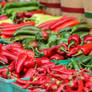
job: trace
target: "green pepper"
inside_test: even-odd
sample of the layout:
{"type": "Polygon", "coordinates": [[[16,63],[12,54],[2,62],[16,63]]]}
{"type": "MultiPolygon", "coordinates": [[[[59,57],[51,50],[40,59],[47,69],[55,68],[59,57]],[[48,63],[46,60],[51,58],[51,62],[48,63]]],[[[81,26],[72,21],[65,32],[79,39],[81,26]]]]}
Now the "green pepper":
{"type": "Polygon", "coordinates": [[[66,38],[58,38],[56,42],[58,44],[63,43],[68,44],[68,42],[66,38]]]}
{"type": "Polygon", "coordinates": [[[77,31],[78,30],[83,29],[83,31],[86,30],[92,29],[92,26],[91,25],[83,24],[78,24],[80,25],[76,25],[72,27],[71,33],[73,33],[77,31]]]}
{"type": "Polygon", "coordinates": [[[71,27],[67,27],[67,28],[62,29],[57,32],[59,33],[63,33],[63,32],[71,30],[71,27]]]}
{"type": "Polygon", "coordinates": [[[25,12],[37,10],[41,10],[37,7],[28,6],[30,7],[25,7],[17,8],[13,8],[6,11],[5,14],[6,14],[10,16],[14,13],[20,12],[21,13],[25,11],[25,12]]]}
{"type": "Polygon", "coordinates": [[[36,31],[34,30],[40,31],[41,29],[35,26],[24,26],[19,29],[25,30],[24,29],[32,30],[36,31]]]}
{"type": "Polygon", "coordinates": [[[16,36],[12,38],[11,37],[11,41],[16,42],[17,41],[21,41],[27,39],[35,40],[35,36],[27,35],[20,35],[16,36]]]}
{"type": "Polygon", "coordinates": [[[27,35],[34,35],[38,33],[38,31],[29,30],[25,30],[24,28],[24,30],[20,29],[20,30],[15,31],[13,35],[14,36],[26,34],[25,35],[29,34],[27,35]]]}
{"type": "Polygon", "coordinates": [[[53,32],[50,34],[49,33],[48,42],[49,45],[56,44],[56,42],[58,38],[57,34],[53,32]]]}
{"type": "Polygon", "coordinates": [[[50,48],[48,44],[43,44],[43,43],[39,45],[39,49],[43,49],[50,48]]]}
{"type": "Polygon", "coordinates": [[[29,2],[19,2],[11,3],[7,3],[2,10],[4,13],[5,9],[7,12],[7,9],[15,8],[18,7],[16,8],[22,7],[26,6],[24,7],[31,6],[38,6],[38,4],[37,0],[32,0],[29,2]]]}
{"type": "Polygon", "coordinates": [[[83,55],[79,57],[79,63],[82,64],[86,64],[92,59],[92,55],[88,56],[83,55]]]}

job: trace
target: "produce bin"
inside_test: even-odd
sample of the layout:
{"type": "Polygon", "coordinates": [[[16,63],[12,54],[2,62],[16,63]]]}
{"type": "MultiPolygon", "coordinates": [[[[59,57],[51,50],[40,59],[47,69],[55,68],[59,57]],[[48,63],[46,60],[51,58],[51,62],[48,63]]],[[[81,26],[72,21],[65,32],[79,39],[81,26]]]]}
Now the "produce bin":
{"type": "MultiPolygon", "coordinates": [[[[65,65],[69,63],[70,61],[71,63],[71,59],[67,59],[63,60],[55,61],[50,61],[53,62],[57,65],[65,65]]],[[[80,59],[79,58],[75,58],[72,60],[76,61],[80,59]]]]}

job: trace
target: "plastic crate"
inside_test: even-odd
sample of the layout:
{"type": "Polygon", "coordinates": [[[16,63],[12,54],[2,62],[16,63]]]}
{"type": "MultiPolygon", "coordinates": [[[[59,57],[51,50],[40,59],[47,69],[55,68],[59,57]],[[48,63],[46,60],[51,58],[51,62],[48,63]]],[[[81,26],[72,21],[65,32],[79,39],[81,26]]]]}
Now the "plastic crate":
{"type": "MultiPolygon", "coordinates": [[[[14,92],[13,86],[11,84],[12,82],[16,82],[16,80],[14,79],[5,79],[0,77],[0,92],[14,92]]],[[[24,80],[29,80],[31,78],[21,78],[24,80]]]]}
{"type": "MultiPolygon", "coordinates": [[[[13,87],[13,92],[29,92],[29,90],[28,89],[24,89],[21,87],[15,84],[11,83],[11,84],[13,87]]],[[[43,91],[44,92],[46,90],[44,89],[40,90],[38,90],[42,92],[43,91]]]]}
{"type": "MultiPolygon", "coordinates": [[[[69,63],[70,61],[71,63],[71,59],[68,59],[64,60],[54,61],[50,61],[53,62],[57,65],[65,65],[69,63]]],[[[75,58],[72,60],[76,61],[80,59],[79,58],[75,58]]]]}
{"type": "Polygon", "coordinates": [[[13,92],[28,92],[28,89],[24,89],[19,86],[15,84],[11,83],[11,84],[13,88],[13,92]]]}

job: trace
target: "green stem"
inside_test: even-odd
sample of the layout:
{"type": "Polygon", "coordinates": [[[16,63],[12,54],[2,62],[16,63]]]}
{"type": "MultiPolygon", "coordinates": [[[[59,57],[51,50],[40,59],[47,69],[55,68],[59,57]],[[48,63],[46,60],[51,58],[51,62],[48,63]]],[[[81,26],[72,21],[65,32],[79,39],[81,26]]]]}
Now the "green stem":
{"type": "Polygon", "coordinates": [[[80,49],[77,54],[71,56],[75,57],[79,55],[83,54],[83,53],[80,49]]]}
{"type": "Polygon", "coordinates": [[[75,41],[72,41],[68,46],[68,51],[70,49],[71,45],[74,45],[75,43],[75,41]]]}
{"type": "Polygon", "coordinates": [[[63,48],[64,47],[60,47],[59,50],[61,50],[67,53],[70,53],[63,48]]]}

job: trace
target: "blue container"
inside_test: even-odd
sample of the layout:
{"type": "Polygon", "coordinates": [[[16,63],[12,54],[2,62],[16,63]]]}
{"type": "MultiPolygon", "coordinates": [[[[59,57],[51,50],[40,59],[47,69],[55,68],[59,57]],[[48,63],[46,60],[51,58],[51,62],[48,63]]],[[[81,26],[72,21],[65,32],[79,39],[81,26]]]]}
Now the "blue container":
{"type": "Polygon", "coordinates": [[[28,92],[28,89],[24,89],[19,86],[15,84],[11,83],[11,84],[13,88],[13,92],[28,92]]]}
{"type": "MultiPolygon", "coordinates": [[[[11,83],[13,82],[17,82],[16,81],[15,79],[5,79],[0,77],[0,92],[17,92],[15,91],[14,91],[13,87],[11,83]]],[[[31,78],[21,78],[24,80],[29,80],[31,78]]]]}

